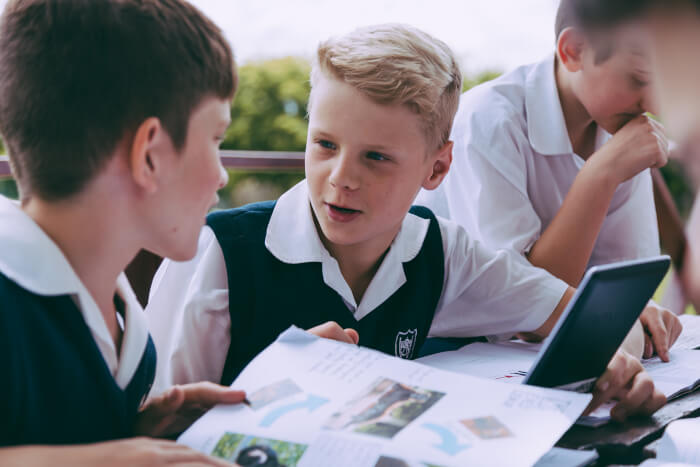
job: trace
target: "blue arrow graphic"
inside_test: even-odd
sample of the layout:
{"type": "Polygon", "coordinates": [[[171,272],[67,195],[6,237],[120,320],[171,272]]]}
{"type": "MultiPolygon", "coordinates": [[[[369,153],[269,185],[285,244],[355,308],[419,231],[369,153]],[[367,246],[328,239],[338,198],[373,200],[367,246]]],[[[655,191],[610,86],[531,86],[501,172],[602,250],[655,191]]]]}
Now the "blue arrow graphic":
{"type": "Polygon", "coordinates": [[[306,409],[311,413],[329,401],[327,399],[310,394],[306,400],[282,406],[270,411],[263,419],[260,423],[260,427],[268,427],[275,423],[280,418],[288,413],[299,410],[306,409]]]}
{"type": "Polygon", "coordinates": [[[439,425],[430,423],[426,423],[421,426],[439,435],[443,441],[440,443],[432,446],[442,451],[451,456],[453,456],[470,447],[470,444],[460,444],[455,434],[451,430],[439,425]]]}

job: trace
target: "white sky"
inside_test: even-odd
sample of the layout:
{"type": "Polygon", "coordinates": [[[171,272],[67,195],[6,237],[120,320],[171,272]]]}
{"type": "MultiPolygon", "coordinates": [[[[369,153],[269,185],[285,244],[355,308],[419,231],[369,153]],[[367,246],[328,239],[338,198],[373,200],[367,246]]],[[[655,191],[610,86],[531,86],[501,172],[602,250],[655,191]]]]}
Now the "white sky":
{"type": "Polygon", "coordinates": [[[457,54],[465,71],[474,72],[485,70],[505,71],[521,64],[536,61],[554,49],[554,20],[558,0],[287,0],[190,0],[215,20],[225,32],[232,44],[239,63],[259,59],[292,55],[312,57],[317,44],[325,38],[349,31],[359,26],[385,22],[402,22],[411,24],[445,41],[457,54]]]}
{"type": "MultiPolygon", "coordinates": [[[[469,73],[485,70],[506,71],[522,64],[538,60],[554,49],[553,24],[558,0],[190,0],[212,18],[221,27],[232,44],[239,63],[260,59],[293,55],[311,58],[319,41],[328,37],[349,31],[359,26],[387,22],[402,22],[411,24],[445,41],[457,54],[464,70],[469,73]]],[[[0,7],[4,7],[6,0],[0,0],[0,7]]]]}

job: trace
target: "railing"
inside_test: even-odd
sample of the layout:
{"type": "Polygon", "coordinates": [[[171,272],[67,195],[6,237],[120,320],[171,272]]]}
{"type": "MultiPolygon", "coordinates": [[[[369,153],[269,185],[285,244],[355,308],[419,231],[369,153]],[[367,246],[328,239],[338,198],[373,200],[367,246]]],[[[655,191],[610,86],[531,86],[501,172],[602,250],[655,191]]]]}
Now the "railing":
{"type": "Polygon", "coordinates": [[[0,178],[10,177],[11,173],[9,165],[9,160],[7,156],[1,155],[0,156],[0,178]]]}
{"type": "MultiPolygon", "coordinates": [[[[229,169],[260,171],[304,170],[304,152],[241,151],[222,150],[221,155],[222,164],[229,169]]],[[[136,294],[142,304],[146,303],[150,286],[151,280],[162,258],[143,250],[130,264],[126,271],[136,294]]],[[[8,156],[0,155],[0,179],[12,177],[11,176],[8,156]]]]}
{"type": "MultiPolygon", "coordinates": [[[[264,171],[271,170],[302,170],[304,167],[304,152],[298,152],[251,151],[242,151],[222,150],[221,157],[224,167],[231,169],[256,170],[264,171]]],[[[9,177],[11,176],[8,157],[3,155],[0,158],[0,178],[9,177]]]]}

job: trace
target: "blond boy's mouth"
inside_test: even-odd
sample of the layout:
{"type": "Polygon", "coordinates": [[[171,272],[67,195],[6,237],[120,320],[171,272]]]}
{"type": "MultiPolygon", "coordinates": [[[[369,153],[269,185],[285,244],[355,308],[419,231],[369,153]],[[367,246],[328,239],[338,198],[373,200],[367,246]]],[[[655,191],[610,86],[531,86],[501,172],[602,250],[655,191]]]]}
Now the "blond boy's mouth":
{"type": "Polygon", "coordinates": [[[333,220],[341,222],[347,222],[352,220],[358,216],[362,213],[362,211],[330,203],[324,203],[326,207],[329,217],[333,220]]]}

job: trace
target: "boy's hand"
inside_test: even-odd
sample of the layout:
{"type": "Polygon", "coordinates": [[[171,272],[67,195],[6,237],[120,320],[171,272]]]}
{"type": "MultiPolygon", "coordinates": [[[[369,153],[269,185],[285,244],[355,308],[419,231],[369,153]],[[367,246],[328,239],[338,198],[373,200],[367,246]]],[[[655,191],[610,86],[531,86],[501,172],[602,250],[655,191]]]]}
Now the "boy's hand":
{"type": "Polygon", "coordinates": [[[644,336],[645,341],[643,357],[649,358],[656,354],[665,362],[669,362],[669,350],[679,336],[682,330],[682,325],[678,317],[670,311],[655,304],[651,303],[644,309],[640,317],[641,322],[645,331],[644,336]]]}
{"type": "MultiPolygon", "coordinates": [[[[172,441],[147,438],[133,438],[124,440],[94,444],[94,448],[100,449],[102,453],[94,452],[102,457],[98,464],[104,467],[110,466],[151,467],[165,466],[210,467],[230,467],[231,464],[221,459],[214,458],[183,445],[178,444],[172,441]]],[[[71,465],[80,465],[82,464],[71,462],[71,465]]],[[[98,465],[87,463],[85,465],[98,465]]]]}
{"type": "Polygon", "coordinates": [[[596,164],[603,175],[612,176],[615,183],[619,184],[633,177],[645,169],[661,167],[667,163],[669,155],[669,144],[663,127],[657,122],[643,115],[642,115],[630,121],[614,134],[612,138],[593,155],[590,160],[592,164],[596,164]]]}
{"type": "Polygon", "coordinates": [[[0,464],[6,467],[17,467],[30,465],[35,467],[44,466],[68,465],[72,467],[119,467],[123,466],[138,467],[158,467],[162,466],[181,467],[227,467],[232,465],[222,460],[214,458],[172,441],[147,438],[132,438],[120,440],[81,445],[47,446],[24,446],[5,448],[0,448],[0,464]]]}
{"type": "Polygon", "coordinates": [[[148,400],[138,415],[135,428],[135,434],[159,437],[166,437],[179,434],[187,428],[198,418],[208,410],[218,404],[231,404],[240,403],[245,400],[245,393],[223,386],[209,382],[174,386],[161,395],[148,400]]]}
{"type": "Polygon", "coordinates": [[[611,417],[618,421],[623,421],[630,415],[637,414],[650,415],[663,406],[666,402],[665,396],[655,388],[652,379],[644,369],[639,360],[623,351],[618,351],[609,364],[606,371],[597,381],[593,393],[593,399],[583,414],[587,414],[594,410],[602,404],[614,398],[619,401],[611,411],[611,417]]]}
{"type": "Polygon", "coordinates": [[[343,329],[335,322],[330,321],[307,330],[309,332],[320,337],[357,345],[359,341],[359,334],[352,328],[343,329]]]}

